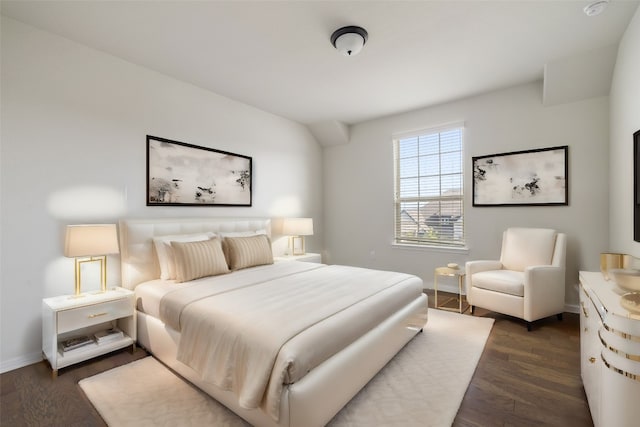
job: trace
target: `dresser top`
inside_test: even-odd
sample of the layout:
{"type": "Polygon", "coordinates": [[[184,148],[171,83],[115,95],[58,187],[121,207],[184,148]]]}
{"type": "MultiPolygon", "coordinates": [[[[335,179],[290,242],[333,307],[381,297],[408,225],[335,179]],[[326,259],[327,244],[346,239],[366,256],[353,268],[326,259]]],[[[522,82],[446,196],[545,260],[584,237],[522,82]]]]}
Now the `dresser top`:
{"type": "Polygon", "coordinates": [[[621,306],[620,301],[621,297],[628,292],[620,288],[612,281],[607,281],[600,272],[588,272],[580,271],[580,280],[581,284],[598,311],[604,325],[609,329],[629,334],[640,339],[640,313],[631,312],[621,306]]]}

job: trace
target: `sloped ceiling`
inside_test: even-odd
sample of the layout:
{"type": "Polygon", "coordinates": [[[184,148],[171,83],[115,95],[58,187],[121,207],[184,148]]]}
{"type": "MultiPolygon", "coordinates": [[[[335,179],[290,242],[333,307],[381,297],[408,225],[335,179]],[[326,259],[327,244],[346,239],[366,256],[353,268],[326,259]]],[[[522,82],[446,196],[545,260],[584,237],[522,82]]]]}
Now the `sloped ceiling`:
{"type": "Polygon", "coordinates": [[[589,18],[582,11],[586,1],[365,1],[197,1],[3,1],[0,9],[4,15],[228,97],[308,125],[318,133],[344,139],[346,125],[453,100],[501,88],[542,79],[545,66],[596,49],[614,49],[638,6],[638,1],[612,1],[601,15],[589,18]],[[360,25],[369,31],[369,39],[361,54],[351,58],[342,56],[330,45],[329,38],[333,30],[346,25],[360,25]]]}

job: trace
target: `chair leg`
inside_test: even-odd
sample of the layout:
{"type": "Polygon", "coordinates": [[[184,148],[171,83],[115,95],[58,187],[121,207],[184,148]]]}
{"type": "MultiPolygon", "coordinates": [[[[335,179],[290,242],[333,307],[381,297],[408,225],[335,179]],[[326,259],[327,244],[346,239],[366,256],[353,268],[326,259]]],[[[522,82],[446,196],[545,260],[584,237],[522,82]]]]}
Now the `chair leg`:
{"type": "Polygon", "coordinates": [[[528,332],[531,332],[532,328],[532,322],[527,322],[527,328],[528,332]]]}
{"type": "Polygon", "coordinates": [[[475,307],[472,305],[470,305],[470,312],[472,316],[474,315],[475,307]]]}
{"type": "Polygon", "coordinates": [[[557,316],[558,321],[562,321],[563,319],[563,313],[558,313],[557,316]]]}

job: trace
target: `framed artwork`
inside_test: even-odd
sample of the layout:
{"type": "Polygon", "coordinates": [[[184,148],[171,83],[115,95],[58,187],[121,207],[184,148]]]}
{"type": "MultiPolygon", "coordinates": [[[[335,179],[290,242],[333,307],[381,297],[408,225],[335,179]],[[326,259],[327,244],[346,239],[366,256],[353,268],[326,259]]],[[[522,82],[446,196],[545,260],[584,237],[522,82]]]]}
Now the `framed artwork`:
{"type": "Polygon", "coordinates": [[[251,157],[147,135],[147,206],[252,206],[252,161],[251,157]]]}
{"type": "Polygon", "coordinates": [[[633,140],[634,176],[634,208],[633,206],[634,211],[633,215],[634,219],[634,241],[640,242],[640,130],[639,130],[633,134],[633,140]]]}
{"type": "Polygon", "coordinates": [[[568,146],[554,147],[473,157],[473,187],[472,192],[473,206],[503,206],[568,205],[568,146]]]}

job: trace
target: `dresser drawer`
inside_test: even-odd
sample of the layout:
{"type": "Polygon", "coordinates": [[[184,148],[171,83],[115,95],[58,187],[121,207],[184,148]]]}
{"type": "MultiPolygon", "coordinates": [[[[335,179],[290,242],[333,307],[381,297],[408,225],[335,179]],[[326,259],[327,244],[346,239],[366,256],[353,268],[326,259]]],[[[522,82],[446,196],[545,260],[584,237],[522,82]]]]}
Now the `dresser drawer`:
{"type": "Polygon", "coordinates": [[[124,298],[116,300],[67,310],[59,311],[57,315],[58,333],[63,333],[83,327],[89,326],[128,316],[133,314],[133,308],[132,299],[128,298],[124,298]]]}

